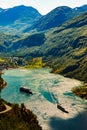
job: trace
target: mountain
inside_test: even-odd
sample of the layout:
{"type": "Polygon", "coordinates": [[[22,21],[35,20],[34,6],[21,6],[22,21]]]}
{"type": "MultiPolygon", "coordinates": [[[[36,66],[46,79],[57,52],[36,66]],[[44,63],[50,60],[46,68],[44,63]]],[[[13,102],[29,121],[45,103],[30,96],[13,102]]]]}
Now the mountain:
{"type": "Polygon", "coordinates": [[[73,8],[79,12],[82,12],[87,11],[87,5],[82,5],[84,6],[73,8]]]}
{"type": "Polygon", "coordinates": [[[83,6],[74,8],[73,10],[72,8],[65,6],[61,6],[54,9],[46,15],[41,17],[34,25],[30,27],[25,29],[25,33],[26,32],[32,29],[36,29],[35,28],[39,31],[47,30],[48,29],[62,25],[62,24],[68,20],[69,20],[81,14],[82,13],[87,11],[87,5],[85,5],[83,6]]]}
{"type": "Polygon", "coordinates": [[[51,28],[53,28],[59,26],[60,26],[65,22],[79,15],[87,10],[87,5],[81,6],[82,7],[77,7],[73,9],[69,7],[65,6],[61,6],[56,8],[50,12],[46,15],[42,16],[35,8],[28,6],[30,7],[22,5],[21,6],[17,6],[12,8],[4,9],[0,8],[0,32],[8,32],[10,34],[17,34],[21,35],[25,33],[29,33],[29,31],[34,32],[47,30],[51,28]]]}
{"type": "Polygon", "coordinates": [[[30,56],[31,57],[43,57],[43,62],[45,62],[45,65],[50,67],[53,68],[52,72],[61,74],[68,77],[80,79],[81,80],[87,82],[87,73],[86,75],[87,69],[87,13],[85,13],[67,22],[61,26],[52,29],[47,32],[43,33],[40,34],[40,33],[30,35],[22,40],[18,40],[14,42],[13,47],[11,47],[12,55],[15,56],[22,56],[27,58],[28,60],[30,56]],[[42,43],[38,43],[41,41],[43,41],[42,43]],[[38,41],[39,38],[40,40],[38,41]],[[13,51],[14,49],[14,53],[13,51]],[[39,37],[40,35],[40,38],[39,37]]]}
{"type": "Polygon", "coordinates": [[[0,45],[0,52],[6,53],[6,55],[15,56],[19,56],[28,59],[31,57],[41,57],[43,58],[43,62],[45,62],[45,65],[50,67],[53,68],[52,72],[61,74],[68,77],[80,79],[81,80],[87,82],[87,73],[86,75],[87,69],[87,12],[85,13],[83,13],[77,17],[70,20],[69,20],[60,26],[58,27],[53,28],[47,31],[25,35],[23,36],[25,37],[18,37],[17,35],[13,35],[12,38],[9,39],[9,35],[4,36],[0,37],[3,39],[0,45]]]}
{"type": "Polygon", "coordinates": [[[47,39],[42,49],[40,47],[39,53],[45,56],[44,58],[45,58],[47,65],[50,65],[53,69],[52,71],[55,73],[59,73],[65,76],[82,80],[83,81],[87,82],[87,47],[87,13],[84,13],[84,14],[76,18],[69,21],[60,27],[54,29],[48,33],[47,34],[47,39]],[[41,50],[45,50],[44,52],[41,50]]]}
{"type": "Polygon", "coordinates": [[[18,30],[25,27],[28,23],[28,26],[30,26],[37,20],[41,17],[41,15],[36,9],[32,7],[28,7],[23,5],[19,6],[17,6],[12,8],[4,9],[0,9],[0,30],[5,31],[13,29],[18,30]]]}
{"type": "Polygon", "coordinates": [[[28,7],[23,5],[19,6],[17,6],[12,8],[4,9],[1,11],[0,12],[0,25],[5,25],[12,24],[16,21],[18,21],[26,23],[27,21],[27,23],[31,23],[35,21],[36,20],[41,17],[41,15],[37,10],[32,7],[28,7]]]}
{"type": "Polygon", "coordinates": [[[1,9],[0,7],[0,12],[3,11],[2,7],[1,9]]]}

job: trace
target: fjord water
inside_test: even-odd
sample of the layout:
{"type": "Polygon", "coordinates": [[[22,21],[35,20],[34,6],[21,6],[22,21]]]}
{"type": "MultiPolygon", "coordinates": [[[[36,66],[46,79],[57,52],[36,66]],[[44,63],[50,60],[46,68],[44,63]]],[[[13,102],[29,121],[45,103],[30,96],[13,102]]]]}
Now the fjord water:
{"type": "Polygon", "coordinates": [[[3,76],[3,79],[7,82],[7,86],[2,92],[2,97],[6,100],[12,103],[20,103],[18,104],[25,102],[26,102],[31,99],[31,96],[29,94],[21,93],[20,91],[20,87],[23,87],[30,88],[33,93],[33,96],[39,94],[43,95],[46,99],[47,100],[51,101],[49,102],[54,102],[51,96],[51,94],[49,90],[49,87],[54,85],[58,85],[59,81],[59,80],[56,75],[50,74],[49,71],[51,70],[47,69],[34,69],[28,70],[24,69],[26,70],[20,69],[14,69],[12,70],[7,70],[3,76]]]}
{"type": "Polygon", "coordinates": [[[33,111],[37,116],[40,124],[44,130],[86,130],[87,126],[85,122],[84,123],[83,125],[76,125],[84,120],[87,121],[87,113],[85,114],[85,118],[82,113],[84,113],[87,108],[87,104],[86,100],[84,100],[76,96],[71,92],[71,88],[77,86],[81,85],[81,82],[77,80],[73,79],[66,78],[62,76],[50,73],[50,69],[43,68],[41,69],[29,69],[31,70],[23,69],[18,69],[6,70],[3,76],[3,78],[7,83],[7,87],[3,89],[1,94],[2,98],[9,102],[14,103],[20,103],[18,104],[24,103],[26,107],[33,111]],[[30,88],[33,93],[33,95],[31,95],[24,93],[20,92],[20,87],[25,87],[30,88]],[[68,114],[63,112],[57,108],[57,103],[59,103],[69,112],[68,114]],[[84,129],[83,127],[84,125],[84,129]]]}

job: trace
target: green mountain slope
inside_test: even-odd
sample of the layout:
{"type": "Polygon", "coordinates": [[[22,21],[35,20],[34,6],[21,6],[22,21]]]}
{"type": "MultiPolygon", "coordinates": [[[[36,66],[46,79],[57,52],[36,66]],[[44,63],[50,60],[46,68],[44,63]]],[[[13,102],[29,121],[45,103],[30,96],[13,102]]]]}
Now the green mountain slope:
{"type": "MultiPolygon", "coordinates": [[[[51,30],[46,33],[45,34],[45,41],[42,45],[35,47],[30,47],[26,49],[21,49],[17,50],[16,54],[27,57],[32,56],[30,57],[35,57],[42,56],[44,61],[45,61],[47,66],[49,65],[49,66],[53,68],[53,71],[51,72],[63,74],[65,76],[71,77],[72,78],[76,78],[81,80],[87,82],[87,73],[86,75],[87,69],[87,13],[85,13],[80,16],[76,18],[71,20],[64,24],[60,27],[55,28],[51,30]]],[[[23,43],[26,45],[26,42],[23,43]]],[[[25,39],[24,41],[26,41],[25,39]]],[[[15,53],[14,54],[15,56],[15,53]]]]}
{"type": "Polygon", "coordinates": [[[9,48],[13,45],[12,42],[20,38],[18,35],[11,35],[7,33],[0,33],[0,52],[6,52],[8,49],[9,48]]]}
{"type": "Polygon", "coordinates": [[[86,82],[87,82],[87,48],[87,13],[86,13],[82,15],[81,16],[74,19],[65,24],[61,27],[53,30],[49,33],[47,35],[47,40],[43,48],[46,51],[42,54],[45,55],[50,59],[46,58],[49,66],[50,65],[51,65],[54,73],[59,73],[69,77],[73,78],[73,77],[78,79],[83,80],[86,82]]]}

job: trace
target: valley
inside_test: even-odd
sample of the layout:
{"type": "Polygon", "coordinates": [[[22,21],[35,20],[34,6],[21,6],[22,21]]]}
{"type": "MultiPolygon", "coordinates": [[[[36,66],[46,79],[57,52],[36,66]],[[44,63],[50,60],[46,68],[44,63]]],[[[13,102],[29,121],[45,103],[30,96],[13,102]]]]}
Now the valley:
{"type": "Polygon", "coordinates": [[[43,62],[45,65],[50,67],[53,68],[52,72],[57,73],[59,73],[65,76],[78,79],[82,81],[87,82],[87,77],[86,73],[87,67],[87,50],[86,52],[87,48],[87,13],[83,13],[83,14],[71,20],[70,20],[59,27],[56,27],[50,30],[45,32],[41,32],[30,34],[25,36],[25,34],[23,37],[15,35],[11,36],[6,34],[4,36],[4,34],[0,36],[2,40],[1,41],[0,46],[1,56],[8,57],[16,57],[23,58],[26,60],[32,59],[35,58],[42,57],[43,61],[43,62]]]}
{"type": "Polygon", "coordinates": [[[0,115],[0,123],[1,130],[5,130],[8,126],[8,130],[16,129],[31,130],[42,130],[40,129],[47,130],[87,130],[87,123],[84,121],[87,120],[87,5],[82,6],[73,8],[66,6],[60,6],[55,8],[45,15],[40,14],[38,10],[30,6],[21,5],[10,8],[4,9],[0,8],[0,111],[5,110],[5,103],[11,107],[10,111],[5,114],[0,115]],[[24,87],[22,86],[26,86],[34,92],[32,96],[20,92],[20,87],[24,87]],[[14,126],[12,122],[16,121],[17,127],[14,126]],[[2,85],[3,82],[4,84],[6,80],[5,89],[2,85]],[[9,119],[7,124],[6,123],[7,117],[9,119]],[[23,124],[19,124],[20,120],[21,120],[23,124]],[[13,120],[10,119],[13,114],[13,120]],[[25,116],[29,117],[29,121],[25,116]],[[4,122],[7,126],[4,127],[4,122]],[[66,111],[66,113],[63,112],[66,111]]]}

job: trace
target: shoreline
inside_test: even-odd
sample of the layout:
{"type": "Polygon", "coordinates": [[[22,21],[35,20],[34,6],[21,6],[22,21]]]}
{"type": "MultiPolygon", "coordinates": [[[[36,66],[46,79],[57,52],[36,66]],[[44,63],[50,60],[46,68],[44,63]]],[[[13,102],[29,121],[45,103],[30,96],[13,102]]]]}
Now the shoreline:
{"type": "MultiPolygon", "coordinates": [[[[60,74],[56,74],[57,75],[64,76],[62,77],[67,78],[77,80],[81,82],[81,85],[80,86],[76,87],[73,88],[77,89],[79,87],[81,88],[85,86],[87,86],[87,83],[78,79],[68,77],[60,74]]],[[[4,69],[4,71],[7,70],[19,69],[26,70],[30,70],[37,69],[35,70],[40,69],[42,68],[32,68],[20,67],[20,66],[16,68],[12,68],[4,69]]],[[[51,68],[50,67],[50,72],[48,73],[54,74],[56,73],[53,73],[51,70],[53,69],[51,68]]],[[[71,90],[73,93],[74,94],[77,96],[78,96],[78,94],[74,92],[73,92],[72,88],[71,90]]],[[[79,96],[79,97],[84,98],[84,95],[83,97],[79,96]]],[[[4,74],[3,72],[1,75],[4,74]]],[[[43,67],[42,69],[44,69],[43,67]]],[[[46,69],[48,69],[47,67],[46,69]]]]}
{"type": "MultiPolygon", "coordinates": [[[[51,130],[51,128],[50,123],[52,118],[57,119],[57,118],[59,119],[69,121],[67,120],[73,119],[80,113],[84,111],[85,105],[83,99],[80,98],[74,95],[71,91],[72,87],[79,86],[83,83],[79,81],[79,80],[67,78],[57,74],[57,75],[54,74],[49,72],[45,73],[36,73],[38,71],[35,71],[36,76],[38,81],[39,78],[41,78],[41,81],[46,80],[48,78],[50,79],[51,77],[51,80],[48,80],[47,83],[47,87],[43,86],[44,84],[45,82],[42,82],[43,84],[39,84],[39,82],[36,87],[39,85],[39,88],[40,86],[42,90],[41,91],[39,90],[32,96],[31,96],[29,100],[25,101],[24,102],[25,105],[27,109],[29,109],[36,115],[40,125],[42,126],[43,130],[51,130]],[[65,109],[66,110],[70,112],[68,114],[63,112],[57,108],[57,103],[55,102],[53,100],[55,100],[55,97],[57,102],[58,101],[65,109]],[[49,82],[52,81],[52,78],[58,78],[59,80],[58,84],[54,85],[48,85],[49,82]],[[52,103],[49,99],[47,99],[46,95],[43,95],[47,93],[51,95],[52,99],[52,103]],[[46,93],[42,93],[43,90],[46,93]]],[[[26,67],[24,72],[25,74],[29,72],[27,70],[26,67]]],[[[55,120],[54,123],[52,124],[55,124],[55,120]]],[[[24,70],[23,68],[22,71],[24,70]]],[[[15,74],[16,76],[16,73],[15,74]]]]}

